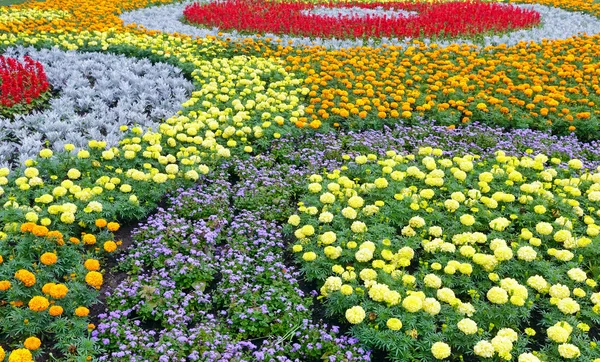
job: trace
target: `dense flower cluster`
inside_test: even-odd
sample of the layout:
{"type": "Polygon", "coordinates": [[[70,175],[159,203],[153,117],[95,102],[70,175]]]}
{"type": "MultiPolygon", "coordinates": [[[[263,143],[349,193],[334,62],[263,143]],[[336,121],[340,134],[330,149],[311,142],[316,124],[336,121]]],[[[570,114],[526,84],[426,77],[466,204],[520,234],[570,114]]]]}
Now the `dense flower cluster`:
{"type": "MultiPolygon", "coordinates": [[[[171,0],[44,1],[0,10],[0,47],[11,52],[61,53],[74,50],[90,54],[73,81],[57,76],[60,87],[85,96],[73,101],[76,113],[61,113],[68,122],[85,118],[92,108],[119,110],[121,102],[129,102],[135,111],[118,118],[120,135],[100,125],[95,140],[38,145],[34,153],[0,170],[0,327],[0,359],[23,361],[44,358],[50,349],[76,360],[267,361],[370,360],[370,345],[395,360],[480,360],[555,361],[565,359],[598,362],[597,214],[599,149],[597,140],[598,37],[600,5],[586,0],[528,0],[535,5],[451,5],[540,15],[540,27],[434,42],[430,37],[408,42],[403,39],[299,39],[184,26],[179,19],[186,4],[143,10],[134,14],[172,14],[157,26],[124,24],[120,13],[171,0]],[[135,108],[142,99],[151,107],[161,101],[133,95],[133,90],[163,83],[159,74],[153,84],[134,76],[119,82],[120,96],[111,98],[104,84],[93,94],[75,85],[100,82],[98,64],[108,60],[100,52],[147,59],[148,70],[165,62],[182,69],[195,88],[180,111],[167,111],[156,117],[153,130],[132,125],[150,110],[135,108]],[[120,249],[119,223],[142,219],[162,200],[165,206],[136,232],[134,247],[118,260],[118,267],[127,274],[113,274],[113,254],[120,249]],[[287,255],[291,249],[319,291],[314,291],[287,255]],[[320,319],[332,317],[351,329],[352,339],[320,319]],[[95,307],[107,287],[106,311],[99,316],[95,307]],[[166,191],[178,190],[176,195],[162,199],[166,191]]],[[[302,5],[307,9],[341,9],[365,15],[349,24],[372,23],[373,14],[414,20],[443,5],[367,3],[302,5]],[[400,13],[400,9],[416,9],[421,15],[400,13]]],[[[176,98],[188,95],[167,89],[159,98],[176,98]]],[[[327,11],[320,13],[298,12],[301,16],[327,18],[327,11]]],[[[38,125],[59,123],[41,114],[38,125]]],[[[42,141],[62,138],[51,129],[42,141]]],[[[130,22],[136,15],[122,14],[130,22]]]]}
{"type": "Polygon", "coordinates": [[[562,162],[542,154],[514,158],[499,150],[494,159],[483,159],[477,155],[443,157],[443,150],[428,147],[419,149],[417,157],[388,151],[383,159],[374,154],[356,156],[346,165],[322,175],[314,174],[309,177],[308,196],[300,203],[299,212],[288,219],[297,240],[294,248],[307,276],[320,281],[322,295],[327,298],[327,306],[332,312],[343,313],[357,335],[374,344],[385,335],[395,341],[386,346],[399,361],[410,357],[417,350],[430,347],[434,359],[446,359],[454,349],[488,358],[497,355],[504,359],[524,354],[527,348],[539,348],[535,339],[517,342],[519,334],[527,335],[525,328],[540,334],[546,333],[559,349],[548,346],[539,351],[549,358],[573,358],[583,353],[594,355],[592,339],[587,328],[574,330],[570,324],[595,325],[600,311],[596,279],[592,276],[595,265],[593,246],[599,242],[597,194],[600,189],[600,169],[583,171],[580,159],[570,159],[563,168],[555,167],[562,162]],[[408,334],[387,335],[384,327],[394,330],[400,327],[424,336],[418,340],[408,334]],[[541,322],[530,318],[534,309],[542,311],[546,318],[541,322]],[[568,344],[571,333],[577,333],[578,345],[568,344]],[[445,327],[438,329],[437,318],[442,318],[445,327]],[[476,334],[478,338],[466,339],[459,336],[476,334]],[[590,265],[583,269],[574,265],[590,265]]]}
{"type": "Polygon", "coordinates": [[[286,34],[313,37],[357,38],[366,37],[412,38],[421,36],[430,37],[449,37],[468,36],[489,31],[498,32],[534,26],[540,22],[539,14],[529,10],[523,10],[510,5],[506,6],[495,3],[474,2],[394,3],[372,3],[364,4],[351,2],[340,5],[329,4],[328,7],[350,8],[355,7],[368,9],[379,8],[386,10],[401,10],[415,12],[419,15],[401,16],[369,16],[365,17],[351,16],[334,17],[317,15],[305,12],[311,9],[312,5],[300,2],[275,2],[255,0],[230,0],[222,2],[195,3],[187,7],[183,12],[186,20],[192,23],[211,27],[215,26],[222,30],[228,31],[234,29],[247,32],[286,34]]]}
{"type": "Polygon", "coordinates": [[[11,116],[26,110],[31,103],[49,90],[49,84],[42,64],[28,56],[24,57],[23,62],[11,57],[1,56],[0,57],[0,116],[11,116]]]}

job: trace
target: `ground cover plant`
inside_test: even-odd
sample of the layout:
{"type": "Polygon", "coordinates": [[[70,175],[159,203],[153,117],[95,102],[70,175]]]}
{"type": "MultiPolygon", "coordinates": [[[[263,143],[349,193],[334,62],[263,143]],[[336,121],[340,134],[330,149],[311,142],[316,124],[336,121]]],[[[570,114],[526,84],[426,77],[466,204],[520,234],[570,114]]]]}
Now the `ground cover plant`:
{"type": "Polygon", "coordinates": [[[0,8],[0,48],[3,56],[33,65],[38,79],[43,68],[54,97],[0,122],[0,361],[461,361],[600,361],[600,302],[598,253],[600,204],[600,150],[597,112],[599,4],[581,0],[531,0],[527,3],[272,2],[240,1],[188,3],[140,0],[47,1],[0,8]],[[476,16],[451,38],[418,25],[420,16],[438,10],[478,9],[501,22],[502,28],[481,28],[476,16]],[[267,12],[287,11],[287,29],[273,29],[271,25],[224,23],[258,7],[267,12]],[[184,23],[183,17],[220,7],[234,11],[231,17],[216,19],[203,29],[184,23]],[[528,18],[517,30],[500,16],[509,13],[528,18]],[[412,20],[420,34],[399,32],[399,23],[412,20]],[[364,34],[360,24],[381,25],[382,34],[364,34]],[[339,23],[359,33],[340,33],[339,23]]]}

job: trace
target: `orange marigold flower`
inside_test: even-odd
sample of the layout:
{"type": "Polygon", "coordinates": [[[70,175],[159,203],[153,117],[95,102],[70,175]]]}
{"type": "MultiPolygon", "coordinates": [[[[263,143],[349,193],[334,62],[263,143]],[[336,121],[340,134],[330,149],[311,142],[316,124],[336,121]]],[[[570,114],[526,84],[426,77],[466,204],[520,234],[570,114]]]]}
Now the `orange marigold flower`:
{"type": "Polygon", "coordinates": [[[52,230],[54,231],[49,231],[47,237],[50,240],[55,242],[60,246],[64,245],[64,241],[62,233],[56,230],[52,230]]]}
{"type": "Polygon", "coordinates": [[[21,281],[25,286],[30,287],[36,283],[36,278],[34,274],[24,269],[19,269],[15,274],[15,278],[21,281]]]}
{"type": "Polygon", "coordinates": [[[88,324],[88,330],[92,330],[96,328],[95,324],[90,324],[92,323],[88,324]]]}
{"type": "Polygon", "coordinates": [[[75,237],[72,237],[68,240],[72,243],[75,244],[79,244],[80,242],[80,240],[79,239],[75,237]]]}
{"type": "Polygon", "coordinates": [[[11,285],[10,281],[6,280],[1,280],[0,283],[0,291],[4,291],[8,290],[11,286],[11,285]]]}
{"type": "Polygon", "coordinates": [[[100,228],[106,227],[107,225],[107,221],[104,219],[98,219],[95,221],[95,225],[100,228]]]}
{"type": "Polygon", "coordinates": [[[49,312],[50,315],[53,316],[60,316],[63,312],[64,311],[62,307],[60,306],[55,305],[55,306],[50,307],[49,312]]]}
{"type": "Polygon", "coordinates": [[[9,356],[8,361],[9,362],[31,362],[33,361],[33,357],[31,353],[28,349],[23,348],[21,349],[17,349],[12,351],[9,356]]]}
{"type": "Polygon", "coordinates": [[[53,287],[57,284],[53,283],[46,283],[42,288],[42,292],[45,294],[49,294],[52,287],[53,287]]]}
{"type": "Polygon", "coordinates": [[[37,225],[36,224],[31,222],[28,222],[21,224],[20,230],[25,233],[26,232],[32,232],[33,228],[37,225]]]}
{"type": "Polygon", "coordinates": [[[87,284],[98,289],[102,286],[103,282],[103,278],[102,274],[96,271],[91,271],[86,274],[85,280],[87,284]]]}
{"type": "Polygon", "coordinates": [[[48,293],[52,298],[59,299],[65,297],[69,290],[67,286],[63,284],[56,284],[50,288],[48,293]]]}
{"type": "Polygon", "coordinates": [[[3,257],[4,256],[0,255],[0,264],[4,263],[3,262],[3,257]]]}
{"type": "Polygon", "coordinates": [[[89,309],[85,307],[81,306],[75,309],[75,315],[79,317],[85,317],[89,315],[89,309]]]}
{"type": "Polygon", "coordinates": [[[57,261],[57,256],[55,253],[49,252],[45,252],[47,253],[42,254],[40,258],[40,262],[45,265],[52,265],[56,263],[57,261]]]}
{"type": "Polygon", "coordinates": [[[103,247],[105,251],[110,253],[115,251],[117,248],[117,244],[113,241],[106,241],[103,246],[103,247]]]}
{"type": "Polygon", "coordinates": [[[20,307],[24,305],[23,301],[17,300],[18,301],[14,301],[10,302],[10,304],[16,307],[20,307]]]}
{"type": "Polygon", "coordinates": [[[43,311],[49,308],[49,300],[42,296],[35,296],[29,301],[28,305],[30,310],[37,312],[43,311]]]}
{"type": "Polygon", "coordinates": [[[92,234],[84,234],[82,238],[84,244],[87,245],[92,245],[96,243],[96,237],[92,234]]]}
{"type": "Polygon", "coordinates": [[[32,230],[32,233],[37,236],[40,237],[46,236],[48,233],[48,228],[44,226],[40,225],[35,225],[32,230]]]}
{"type": "Polygon", "coordinates": [[[120,224],[116,222],[111,222],[107,224],[107,226],[108,230],[112,232],[118,231],[120,227],[120,224]]]}
{"type": "Polygon", "coordinates": [[[84,262],[84,266],[87,270],[92,271],[98,271],[100,267],[100,264],[98,260],[94,259],[88,259],[84,262]]]}
{"type": "Polygon", "coordinates": [[[33,351],[38,349],[41,345],[41,341],[39,338],[35,337],[28,337],[24,342],[24,346],[29,350],[33,351]]]}

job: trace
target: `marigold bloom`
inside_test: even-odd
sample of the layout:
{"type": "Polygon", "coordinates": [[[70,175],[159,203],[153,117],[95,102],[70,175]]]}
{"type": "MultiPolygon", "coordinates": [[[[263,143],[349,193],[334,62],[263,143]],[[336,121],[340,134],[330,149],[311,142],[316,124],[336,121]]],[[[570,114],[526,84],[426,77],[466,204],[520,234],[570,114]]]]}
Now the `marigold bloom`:
{"type": "Polygon", "coordinates": [[[57,261],[57,256],[55,253],[49,252],[45,252],[47,253],[42,254],[40,258],[40,262],[45,265],[52,265],[56,263],[57,261]]]}
{"type": "Polygon", "coordinates": [[[75,315],[79,317],[85,317],[89,315],[89,309],[85,307],[81,306],[75,309],[75,315]]]}
{"type": "Polygon", "coordinates": [[[41,345],[41,340],[38,338],[33,336],[28,338],[24,341],[24,346],[29,350],[33,351],[38,349],[41,345]]]}
{"type": "Polygon", "coordinates": [[[117,244],[113,241],[106,241],[103,245],[103,247],[105,251],[110,253],[115,251],[117,248],[117,244]]]}
{"type": "Polygon", "coordinates": [[[36,283],[36,278],[34,274],[24,269],[19,269],[15,274],[15,278],[21,281],[25,286],[30,287],[36,283]]]}
{"type": "Polygon", "coordinates": [[[84,267],[89,271],[98,271],[100,267],[100,264],[98,260],[94,259],[87,259],[84,263],[84,267]]]}
{"type": "Polygon", "coordinates": [[[104,219],[98,219],[95,221],[95,225],[100,228],[106,227],[107,225],[107,221],[104,219]]]}
{"type": "Polygon", "coordinates": [[[24,349],[17,349],[12,351],[9,356],[8,361],[9,362],[31,362],[33,361],[33,357],[31,353],[28,349],[22,348],[24,349]]]}
{"type": "Polygon", "coordinates": [[[96,243],[96,237],[92,234],[86,234],[82,236],[83,243],[86,245],[92,245],[96,243]]]}
{"type": "Polygon", "coordinates": [[[45,226],[39,225],[35,225],[37,226],[34,226],[31,232],[35,235],[39,237],[42,237],[47,235],[49,230],[45,226]]]}
{"type": "Polygon", "coordinates": [[[91,271],[86,274],[85,280],[87,284],[98,289],[102,286],[103,282],[103,278],[102,274],[96,271],[91,271]]]}
{"type": "Polygon", "coordinates": [[[107,225],[108,230],[112,232],[118,231],[120,227],[120,224],[116,222],[109,222],[107,225]]]}
{"type": "Polygon", "coordinates": [[[64,311],[62,307],[60,306],[55,305],[51,307],[50,306],[49,313],[52,316],[60,316],[63,312],[64,311]]]}
{"type": "Polygon", "coordinates": [[[8,290],[11,286],[11,285],[10,281],[6,280],[1,280],[0,283],[0,291],[4,291],[8,290]]]}
{"type": "Polygon", "coordinates": [[[28,304],[29,308],[33,311],[38,312],[46,310],[49,306],[49,302],[45,297],[39,296],[34,296],[29,302],[28,304]]]}
{"type": "Polygon", "coordinates": [[[65,297],[69,290],[67,286],[63,284],[55,284],[49,289],[48,293],[52,298],[56,299],[60,299],[65,297]]]}

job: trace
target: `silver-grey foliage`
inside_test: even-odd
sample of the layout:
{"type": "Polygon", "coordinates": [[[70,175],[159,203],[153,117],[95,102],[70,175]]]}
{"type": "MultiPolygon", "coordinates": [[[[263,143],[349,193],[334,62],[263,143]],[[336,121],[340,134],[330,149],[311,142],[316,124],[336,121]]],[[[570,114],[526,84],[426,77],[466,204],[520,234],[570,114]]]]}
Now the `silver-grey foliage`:
{"type": "Polygon", "coordinates": [[[50,106],[45,110],[25,115],[17,115],[14,120],[0,118],[0,167],[8,165],[12,166],[34,156],[46,145],[55,150],[62,150],[65,144],[72,143],[78,148],[85,146],[89,140],[104,140],[110,145],[117,145],[123,133],[118,129],[122,125],[139,125],[145,128],[156,127],[160,122],[176,113],[188,98],[193,88],[192,83],[185,79],[178,68],[171,65],[159,63],[153,64],[148,60],[101,53],[84,53],[54,49],[36,50],[32,48],[16,47],[7,49],[4,55],[19,58],[27,54],[44,65],[49,82],[58,96],[50,100],[50,106]]]}
{"type": "MultiPolygon", "coordinates": [[[[536,4],[512,4],[525,9],[532,9],[541,14],[541,26],[530,29],[512,31],[501,35],[484,37],[482,46],[505,44],[511,46],[523,41],[540,42],[544,39],[566,39],[581,34],[591,35],[600,33],[600,19],[586,13],[567,11],[562,9],[536,4]]],[[[120,16],[125,24],[134,24],[143,25],[146,29],[158,30],[169,33],[176,32],[198,37],[217,36],[220,30],[216,28],[201,28],[181,23],[184,8],[190,2],[184,2],[155,7],[151,7],[124,13],[120,16]]],[[[274,43],[276,39],[282,39],[285,43],[291,39],[294,46],[311,45],[324,46],[331,49],[340,49],[361,46],[376,46],[380,44],[403,46],[411,42],[411,39],[382,38],[378,39],[331,39],[296,37],[285,35],[276,35],[266,33],[261,39],[271,37],[274,43]]],[[[236,31],[222,32],[221,38],[241,39],[255,36],[243,35],[236,31]]],[[[470,39],[460,39],[451,41],[434,41],[441,46],[445,46],[456,43],[463,44],[474,44],[470,39]]],[[[424,43],[433,43],[430,39],[425,39],[424,43]]],[[[198,2],[211,1],[209,0],[202,0],[198,2]]],[[[354,8],[354,12],[361,11],[354,8]]]]}

